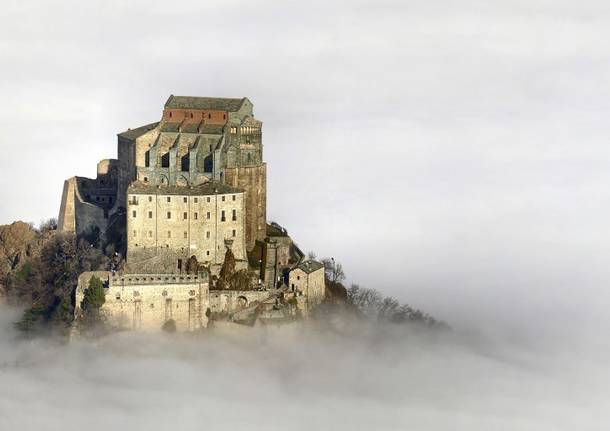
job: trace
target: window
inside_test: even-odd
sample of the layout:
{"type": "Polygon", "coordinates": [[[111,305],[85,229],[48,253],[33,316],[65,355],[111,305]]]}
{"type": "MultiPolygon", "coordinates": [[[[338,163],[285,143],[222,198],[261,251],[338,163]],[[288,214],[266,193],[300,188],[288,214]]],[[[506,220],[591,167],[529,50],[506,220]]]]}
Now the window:
{"type": "Polygon", "coordinates": [[[185,240],[186,239],[188,238],[188,234],[187,231],[185,231],[183,237],[184,235],[185,240]]]}
{"type": "Polygon", "coordinates": [[[232,200],[235,201],[236,200],[236,196],[234,195],[232,195],[232,200]]]}
{"type": "Polygon", "coordinates": [[[153,215],[153,212],[152,211],[148,211],[148,218],[151,219],[152,219],[153,215]]]}
{"type": "Polygon", "coordinates": [[[183,202],[185,203],[189,202],[188,201],[187,197],[183,197],[183,202]]]}
{"type": "Polygon", "coordinates": [[[144,177],[144,182],[148,182],[148,177],[144,177]]]}
{"type": "Polygon", "coordinates": [[[297,280],[300,280],[300,276],[297,276],[297,280]]]}
{"type": "Polygon", "coordinates": [[[197,220],[198,218],[198,214],[196,211],[193,215],[194,220],[197,220]]]}
{"type": "Polygon", "coordinates": [[[210,197],[207,197],[206,200],[209,204],[210,201],[210,197]]]}
{"type": "Polygon", "coordinates": [[[135,218],[136,218],[136,214],[137,214],[135,210],[133,211],[132,212],[132,217],[135,218]]]}
{"type": "Polygon", "coordinates": [[[236,235],[236,231],[234,228],[232,231],[232,236],[235,237],[236,235]]]}
{"type": "Polygon", "coordinates": [[[207,212],[206,217],[208,219],[212,218],[211,217],[211,213],[209,212],[207,212]]]}
{"type": "Polygon", "coordinates": [[[206,252],[206,256],[209,256],[210,255],[210,251],[208,249],[206,252]]]}
{"type": "Polygon", "coordinates": [[[149,202],[152,202],[152,196],[149,196],[148,199],[149,202]]]}
{"type": "Polygon", "coordinates": [[[148,235],[151,239],[153,235],[153,232],[152,231],[148,231],[148,235]]]}
{"type": "Polygon", "coordinates": [[[210,231],[206,231],[206,238],[209,239],[210,237],[210,231]]]}
{"type": "Polygon", "coordinates": [[[222,196],[222,200],[224,203],[225,200],[225,196],[222,196]]]}
{"type": "Polygon", "coordinates": [[[196,196],[194,199],[194,203],[198,203],[198,199],[196,196]]]}
{"type": "Polygon", "coordinates": [[[193,113],[190,113],[190,118],[193,118],[193,113]]]}
{"type": "Polygon", "coordinates": [[[172,113],[170,110],[169,115],[169,117],[172,118],[172,113]]]}
{"type": "Polygon", "coordinates": [[[226,119],[226,114],[223,114],[223,119],[227,120],[226,119]]]}
{"type": "Polygon", "coordinates": [[[171,212],[167,212],[167,219],[171,219],[171,212]]]}
{"type": "Polygon", "coordinates": [[[171,202],[171,196],[170,198],[168,195],[167,200],[168,203],[171,202]]]}
{"type": "Polygon", "coordinates": [[[167,231],[167,237],[170,238],[171,238],[171,231],[167,231]]]}
{"type": "Polygon", "coordinates": [[[237,219],[236,211],[234,208],[232,211],[232,221],[236,221],[237,219]]]}
{"type": "Polygon", "coordinates": [[[188,218],[188,214],[189,213],[185,212],[183,214],[183,219],[187,220],[186,219],[188,218]]]}
{"type": "Polygon", "coordinates": [[[208,113],[208,119],[211,119],[211,115],[212,114],[208,113]]]}
{"type": "Polygon", "coordinates": [[[223,209],[221,212],[221,220],[222,222],[226,221],[225,211],[223,209]]]}

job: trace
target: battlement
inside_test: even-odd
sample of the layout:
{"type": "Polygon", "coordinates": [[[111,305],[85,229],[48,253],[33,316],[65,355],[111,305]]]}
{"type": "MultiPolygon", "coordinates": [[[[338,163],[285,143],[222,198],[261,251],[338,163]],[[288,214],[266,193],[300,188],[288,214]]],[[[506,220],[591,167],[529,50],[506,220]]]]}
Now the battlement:
{"type": "Polygon", "coordinates": [[[134,274],[112,275],[109,278],[109,287],[127,286],[148,285],[164,285],[179,284],[183,285],[187,284],[191,284],[195,285],[208,282],[207,274],[203,273],[195,275],[185,275],[153,274],[134,274]]]}

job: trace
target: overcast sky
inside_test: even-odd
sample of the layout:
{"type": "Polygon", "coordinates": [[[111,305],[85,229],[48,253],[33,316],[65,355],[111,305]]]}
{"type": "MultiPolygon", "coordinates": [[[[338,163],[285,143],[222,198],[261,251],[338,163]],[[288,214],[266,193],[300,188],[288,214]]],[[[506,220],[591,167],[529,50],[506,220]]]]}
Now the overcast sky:
{"type": "Polygon", "coordinates": [[[268,218],[284,225],[302,248],[343,262],[350,282],[378,288],[455,324],[486,324],[530,333],[540,326],[593,328],[607,321],[609,267],[610,137],[610,3],[603,1],[489,1],[461,0],[257,2],[233,1],[4,1],[0,18],[0,148],[0,224],[20,219],[35,222],[58,215],[63,180],[74,175],[94,176],[97,160],[116,157],[116,133],[158,120],[168,95],[249,97],[264,125],[264,156],[268,164],[268,218]]]}

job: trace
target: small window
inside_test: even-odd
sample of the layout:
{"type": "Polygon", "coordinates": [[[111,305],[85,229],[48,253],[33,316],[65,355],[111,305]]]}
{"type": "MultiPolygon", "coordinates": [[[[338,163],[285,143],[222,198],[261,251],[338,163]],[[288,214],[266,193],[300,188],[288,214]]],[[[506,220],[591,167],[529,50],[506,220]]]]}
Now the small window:
{"type": "Polygon", "coordinates": [[[236,211],[234,208],[232,211],[232,221],[237,221],[237,218],[236,211]]]}
{"type": "Polygon", "coordinates": [[[235,237],[236,235],[236,231],[234,228],[232,231],[232,236],[235,237]]]}
{"type": "Polygon", "coordinates": [[[188,237],[188,233],[185,231],[183,236],[184,236],[185,239],[189,238],[188,237]]]}
{"type": "Polygon", "coordinates": [[[209,239],[210,237],[210,231],[206,231],[206,238],[209,239]]]}
{"type": "Polygon", "coordinates": [[[171,238],[171,231],[167,231],[167,237],[170,238],[171,238]]]}
{"type": "Polygon", "coordinates": [[[135,210],[133,211],[132,212],[132,217],[135,218],[136,218],[136,214],[137,214],[135,210]]]}
{"type": "Polygon", "coordinates": [[[198,218],[198,214],[196,211],[193,215],[194,220],[197,220],[198,218]]]}
{"type": "Polygon", "coordinates": [[[148,199],[149,202],[152,202],[153,198],[152,200],[152,196],[149,196],[148,199]]]}
{"type": "Polygon", "coordinates": [[[194,199],[194,203],[198,203],[198,199],[196,196],[194,199]]]}
{"type": "Polygon", "coordinates": [[[212,114],[208,113],[208,119],[211,119],[211,115],[212,114]]]}
{"type": "Polygon", "coordinates": [[[144,177],[144,182],[148,182],[148,177],[144,177]]]}
{"type": "Polygon", "coordinates": [[[235,201],[236,200],[236,196],[234,195],[232,195],[232,200],[235,201]]]}
{"type": "Polygon", "coordinates": [[[209,219],[211,218],[211,213],[209,212],[206,213],[206,218],[209,219]]]}
{"type": "Polygon", "coordinates": [[[188,214],[189,213],[185,212],[183,214],[183,219],[187,220],[186,219],[188,218],[188,214]]]}
{"type": "Polygon", "coordinates": [[[221,220],[222,222],[226,221],[225,211],[223,209],[221,212],[221,220]]]}
{"type": "Polygon", "coordinates": [[[300,276],[297,276],[297,280],[300,280],[300,276]]]}
{"type": "Polygon", "coordinates": [[[190,114],[190,118],[193,118],[193,113],[191,112],[190,114]]]}
{"type": "Polygon", "coordinates": [[[183,197],[183,202],[185,203],[189,202],[188,201],[187,197],[183,197]]]}
{"type": "Polygon", "coordinates": [[[208,249],[206,252],[206,256],[209,256],[210,255],[210,251],[208,249]]]}
{"type": "Polygon", "coordinates": [[[169,115],[169,117],[172,118],[172,113],[170,110],[169,115]]]}
{"type": "Polygon", "coordinates": [[[227,120],[226,119],[226,114],[223,114],[223,119],[227,120]]]}
{"type": "Polygon", "coordinates": [[[148,218],[151,219],[152,219],[153,215],[153,212],[152,211],[148,211],[148,218]]]}
{"type": "Polygon", "coordinates": [[[153,235],[153,233],[154,232],[150,231],[149,230],[148,235],[151,239],[153,235]]]}
{"type": "Polygon", "coordinates": [[[167,212],[167,219],[171,219],[171,212],[167,212]]]}
{"type": "Polygon", "coordinates": [[[168,203],[171,202],[171,196],[170,198],[168,195],[167,200],[168,203]]]}
{"type": "Polygon", "coordinates": [[[206,200],[209,204],[210,201],[210,197],[207,197],[206,200]]]}
{"type": "Polygon", "coordinates": [[[223,203],[225,201],[225,197],[223,194],[222,199],[223,203]]]}

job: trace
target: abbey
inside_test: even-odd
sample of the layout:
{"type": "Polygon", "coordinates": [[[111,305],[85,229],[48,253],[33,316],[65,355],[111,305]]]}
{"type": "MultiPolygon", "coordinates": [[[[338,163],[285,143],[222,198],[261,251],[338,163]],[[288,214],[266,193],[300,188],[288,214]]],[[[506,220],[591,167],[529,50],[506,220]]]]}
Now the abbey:
{"type": "MultiPolygon", "coordinates": [[[[133,328],[157,328],[164,319],[173,319],[172,306],[182,307],[178,326],[185,330],[207,326],[208,315],[243,315],[245,309],[267,310],[267,318],[274,316],[273,305],[291,304],[289,315],[305,314],[324,299],[324,270],[321,264],[307,260],[282,226],[266,222],[266,165],[263,159],[262,122],[255,118],[252,103],[246,98],[172,97],[165,102],[160,121],[118,133],[117,158],[99,161],[96,179],[73,177],[65,181],[58,222],[58,229],[105,244],[111,244],[126,259],[119,271],[102,277],[110,295],[105,306],[109,321],[122,322],[133,328]],[[148,310],[165,309],[164,313],[142,313],[142,298],[148,298],[148,310]]],[[[77,290],[77,314],[82,312],[78,302],[87,286],[87,274],[83,274],[77,290]]]]}

